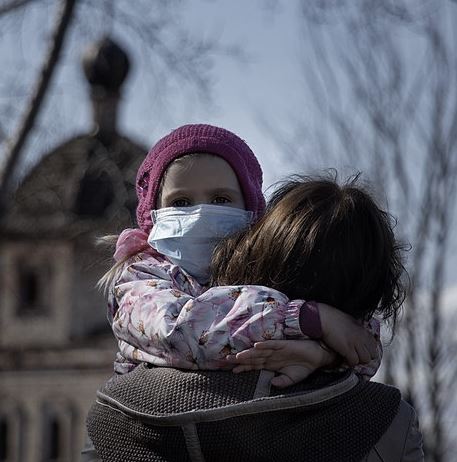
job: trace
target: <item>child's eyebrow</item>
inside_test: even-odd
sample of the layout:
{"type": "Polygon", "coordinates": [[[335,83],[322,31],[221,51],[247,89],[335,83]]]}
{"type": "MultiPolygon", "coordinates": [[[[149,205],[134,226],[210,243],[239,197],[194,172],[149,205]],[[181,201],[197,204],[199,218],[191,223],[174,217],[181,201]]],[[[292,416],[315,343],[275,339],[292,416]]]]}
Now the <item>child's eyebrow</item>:
{"type": "MultiPolygon", "coordinates": [[[[204,191],[205,193],[212,194],[219,194],[224,193],[234,195],[241,195],[241,192],[233,188],[218,188],[216,189],[209,189],[204,191]]],[[[166,192],[165,196],[168,197],[179,195],[185,195],[193,193],[193,188],[187,188],[185,189],[174,189],[166,192]]]]}
{"type": "Polygon", "coordinates": [[[229,193],[235,195],[240,195],[241,193],[240,191],[232,188],[218,188],[216,189],[212,189],[207,191],[207,192],[216,193],[214,194],[221,193],[229,193]]]}

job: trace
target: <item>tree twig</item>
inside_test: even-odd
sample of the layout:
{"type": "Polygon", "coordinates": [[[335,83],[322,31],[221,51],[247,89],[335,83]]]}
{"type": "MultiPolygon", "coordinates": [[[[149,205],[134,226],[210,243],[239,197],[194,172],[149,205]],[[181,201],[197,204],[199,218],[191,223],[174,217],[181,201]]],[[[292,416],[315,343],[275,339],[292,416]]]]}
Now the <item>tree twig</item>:
{"type": "Polygon", "coordinates": [[[32,2],[36,2],[38,0],[13,0],[8,3],[4,5],[0,5],[0,16],[6,14],[7,14],[17,9],[24,7],[28,4],[32,2]]]}
{"type": "Polygon", "coordinates": [[[0,217],[4,210],[6,199],[10,191],[14,176],[14,170],[21,156],[26,141],[34,125],[44,100],[53,75],[59,61],[60,53],[63,46],[65,37],[71,21],[76,0],[62,0],[60,5],[61,9],[56,25],[49,51],[46,57],[34,90],[31,97],[26,111],[21,121],[16,135],[9,144],[3,157],[3,164],[0,168],[0,217]]]}

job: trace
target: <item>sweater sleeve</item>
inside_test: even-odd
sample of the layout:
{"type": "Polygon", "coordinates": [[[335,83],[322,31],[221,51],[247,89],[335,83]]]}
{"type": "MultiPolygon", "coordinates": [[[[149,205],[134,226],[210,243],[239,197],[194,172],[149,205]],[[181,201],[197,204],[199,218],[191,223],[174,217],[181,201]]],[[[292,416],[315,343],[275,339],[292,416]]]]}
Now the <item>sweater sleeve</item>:
{"type": "Polygon", "coordinates": [[[413,408],[409,429],[405,443],[404,450],[401,461],[404,462],[424,462],[423,440],[419,425],[417,414],[413,408]]]}
{"type": "Polygon", "coordinates": [[[252,347],[255,342],[270,339],[292,339],[307,338],[300,327],[308,318],[312,333],[316,331],[315,307],[301,300],[290,301],[284,294],[266,287],[250,285],[214,287],[206,290],[176,266],[166,262],[149,259],[133,263],[124,270],[114,289],[112,329],[119,343],[118,372],[126,372],[128,363],[148,362],[160,366],[169,366],[190,369],[216,369],[231,367],[225,361],[225,356],[252,347]]]}
{"type": "Polygon", "coordinates": [[[394,460],[400,462],[424,462],[423,441],[416,412],[410,405],[403,400],[401,400],[397,414],[388,429],[380,439],[374,446],[367,459],[368,462],[389,461],[394,460]]]}

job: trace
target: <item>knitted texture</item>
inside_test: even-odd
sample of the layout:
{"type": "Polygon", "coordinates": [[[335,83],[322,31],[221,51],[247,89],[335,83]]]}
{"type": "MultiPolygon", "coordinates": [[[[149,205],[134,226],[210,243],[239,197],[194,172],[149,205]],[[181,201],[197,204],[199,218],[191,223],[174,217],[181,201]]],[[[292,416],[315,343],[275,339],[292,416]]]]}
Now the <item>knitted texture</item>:
{"type": "Polygon", "coordinates": [[[163,462],[190,462],[187,452],[184,438],[180,427],[161,429],[146,426],[141,422],[126,416],[120,416],[118,412],[108,407],[95,405],[90,412],[88,420],[88,428],[91,439],[95,444],[100,460],[104,462],[142,462],[146,461],[163,462]]]}
{"type": "Polygon", "coordinates": [[[198,124],[194,125],[186,125],[178,128],[157,142],[151,149],[140,167],[137,175],[136,188],[138,200],[137,215],[138,227],[148,233],[152,227],[151,210],[155,209],[162,178],[169,164],[178,158],[191,153],[209,153],[222,158],[232,167],[239,181],[247,210],[253,211],[256,217],[262,216],[265,208],[265,201],[262,191],[262,171],[259,163],[251,149],[243,140],[233,133],[225,129],[209,125],[198,124]]]}
{"type": "MultiPolygon", "coordinates": [[[[381,384],[361,381],[351,389],[342,394],[315,404],[301,405],[294,408],[222,418],[211,419],[211,410],[208,417],[194,419],[205,462],[242,460],[251,461],[307,460],[315,462],[354,462],[362,460],[387,429],[397,413],[400,397],[398,390],[381,384]]],[[[163,368],[149,368],[141,365],[129,374],[118,377],[102,389],[102,393],[114,400],[107,404],[102,402],[94,404],[88,416],[88,432],[102,461],[189,461],[182,429],[176,421],[161,427],[133,413],[137,411],[147,416],[178,416],[182,413],[201,410],[230,409],[252,399],[258,374],[254,372],[236,375],[229,372],[195,371],[181,371],[163,368]]],[[[315,389],[321,390],[344,380],[345,375],[330,375],[319,373],[288,391],[291,397],[306,394],[315,389]]]]}

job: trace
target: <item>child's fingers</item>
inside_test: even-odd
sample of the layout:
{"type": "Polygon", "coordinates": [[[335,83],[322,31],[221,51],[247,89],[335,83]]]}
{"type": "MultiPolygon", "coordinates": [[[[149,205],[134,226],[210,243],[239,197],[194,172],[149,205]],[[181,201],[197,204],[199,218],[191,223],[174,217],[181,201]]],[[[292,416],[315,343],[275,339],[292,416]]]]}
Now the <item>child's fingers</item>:
{"type": "Polygon", "coordinates": [[[378,343],[375,338],[372,334],[365,330],[365,335],[361,339],[360,343],[368,350],[371,359],[377,358],[378,354],[377,349],[378,343]]]}
{"type": "Polygon", "coordinates": [[[249,360],[253,357],[256,357],[256,352],[252,349],[248,349],[250,350],[245,350],[236,354],[231,354],[226,356],[225,359],[229,362],[234,363],[238,363],[241,361],[249,360]]]}
{"type": "Polygon", "coordinates": [[[266,358],[260,357],[253,357],[246,355],[240,357],[237,355],[230,355],[226,357],[227,362],[238,365],[244,365],[261,366],[265,364],[266,362],[266,358]]]}
{"type": "Polygon", "coordinates": [[[370,362],[371,358],[370,352],[364,344],[360,345],[356,345],[356,349],[359,361],[359,363],[364,364],[366,364],[370,362]]]}
{"type": "Polygon", "coordinates": [[[260,367],[264,366],[266,362],[264,358],[248,358],[246,359],[238,360],[238,364],[241,365],[245,365],[260,366],[260,367]]]}
{"type": "Polygon", "coordinates": [[[377,341],[373,341],[368,343],[368,347],[370,354],[371,359],[377,359],[379,355],[378,350],[378,346],[376,342],[377,341]]]}
{"type": "Polygon", "coordinates": [[[278,370],[279,375],[271,380],[271,384],[275,386],[280,388],[287,387],[300,382],[308,377],[315,369],[314,367],[309,367],[302,365],[296,364],[286,367],[284,367],[278,370]]]}
{"type": "Polygon", "coordinates": [[[242,364],[244,365],[239,365],[233,368],[232,371],[234,373],[239,373],[247,371],[264,369],[261,364],[256,365],[252,364],[242,364]]]}
{"type": "Polygon", "coordinates": [[[284,342],[288,342],[287,341],[281,340],[266,340],[268,341],[256,342],[254,345],[254,349],[257,350],[279,350],[283,348],[284,346],[284,342]]]}
{"type": "Polygon", "coordinates": [[[370,362],[378,357],[377,350],[372,348],[371,348],[369,344],[367,345],[366,343],[365,347],[367,354],[369,358],[368,362],[370,362]]]}
{"type": "Polygon", "coordinates": [[[369,362],[380,359],[379,354],[377,350],[377,348],[373,350],[372,348],[367,347],[369,354],[370,358],[369,362]]]}
{"type": "Polygon", "coordinates": [[[233,374],[234,373],[240,373],[246,371],[252,370],[250,366],[237,366],[232,369],[233,374]]]}
{"type": "Polygon", "coordinates": [[[276,387],[279,388],[284,388],[290,386],[294,384],[294,381],[288,376],[284,374],[275,377],[271,379],[271,384],[276,387]]]}
{"type": "Polygon", "coordinates": [[[357,365],[360,361],[359,362],[359,357],[355,349],[354,348],[350,348],[346,353],[345,358],[348,365],[352,367],[357,365]]]}
{"type": "Polygon", "coordinates": [[[360,363],[365,364],[369,363],[372,360],[378,358],[378,353],[376,341],[372,338],[369,338],[367,342],[365,342],[358,346],[357,351],[359,357],[360,363]]]}
{"type": "Polygon", "coordinates": [[[265,359],[270,357],[273,351],[269,350],[265,350],[257,351],[253,349],[248,349],[250,350],[245,350],[237,354],[236,353],[236,358],[239,362],[240,361],[255,359],[265,359]]]}

